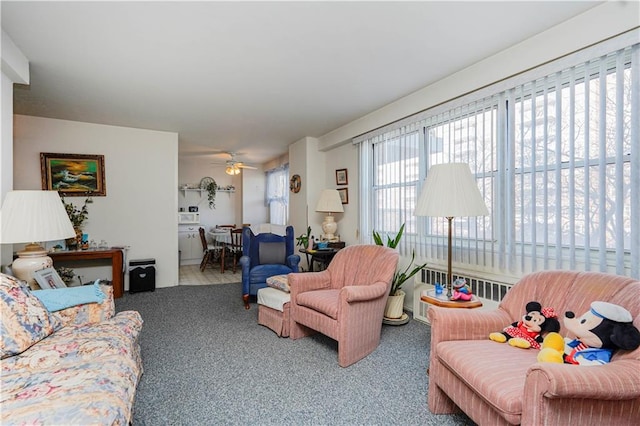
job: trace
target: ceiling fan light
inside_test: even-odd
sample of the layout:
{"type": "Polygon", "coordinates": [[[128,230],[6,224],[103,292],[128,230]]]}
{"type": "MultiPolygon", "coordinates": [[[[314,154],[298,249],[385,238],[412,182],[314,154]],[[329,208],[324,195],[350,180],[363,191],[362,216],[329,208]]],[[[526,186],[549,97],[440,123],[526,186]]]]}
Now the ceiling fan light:
{"type": "Polygon", "coordinates": [[[233,166],[227,166],[225,170],[225,173],[229,175],[238,175],[240,172],[240,168],[235,165],[231,165],[233,166]]]}

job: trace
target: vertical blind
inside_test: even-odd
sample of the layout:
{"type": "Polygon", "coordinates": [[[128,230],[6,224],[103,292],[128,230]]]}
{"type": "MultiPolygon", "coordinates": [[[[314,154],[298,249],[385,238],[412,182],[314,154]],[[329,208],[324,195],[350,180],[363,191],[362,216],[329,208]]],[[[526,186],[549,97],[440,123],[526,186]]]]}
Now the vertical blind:
{"type": "MultiPolygon", "coordinates": [[[[640,44],[633,44],[589,59],[524,81],[521,76],[500,84],[500,90],[493,93],[487,90],[445,104],[354,141],[359,144],[361,197],[360,222],[362,243],[370,243],[372,230],[393,235],[406,223],[401,253],[409,256],[413,249],[422,260],[447,261],[447,227],[445,218],[417,218],[413,214],[422,183],[431,165],[452,162],[464,162],[470,165],[490,212],[488,217],[454,218],[454,264],[482,271],[515,275],[545,269],[598,270],[640,278],[640,44]]],[[[547,72],[554,64],[546,64],[543,69],[547,72]]],[[[558,60],[557,69],[567,64],[558,60]]]]}

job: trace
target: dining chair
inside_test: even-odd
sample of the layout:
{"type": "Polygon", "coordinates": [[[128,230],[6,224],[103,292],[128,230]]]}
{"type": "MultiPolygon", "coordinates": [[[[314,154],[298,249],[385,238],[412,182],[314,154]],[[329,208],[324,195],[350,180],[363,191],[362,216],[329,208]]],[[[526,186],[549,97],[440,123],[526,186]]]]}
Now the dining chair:
{"type": "Polygon", "coordinates": [[[241,227],[236,229],[230,229],[230,237],[229,241],[225,246],[225,260],[231,260],[233,273],[236,273],[238,260],[242,255],[242,231],[241,227]]]}
{"type": "Polygon", "coordinates": [[[203,250],[203,257],[200,266],[200,270],[204,271],[208,263],[214,264],[217,261],[219,261],[223,273],[224,264],[222,260],[223,256],[224,246],[215,241],[212,243],[208,243],[206,239],[205,232],[204,228],[200,227],[199,229],[199,233],[203,250]]]}

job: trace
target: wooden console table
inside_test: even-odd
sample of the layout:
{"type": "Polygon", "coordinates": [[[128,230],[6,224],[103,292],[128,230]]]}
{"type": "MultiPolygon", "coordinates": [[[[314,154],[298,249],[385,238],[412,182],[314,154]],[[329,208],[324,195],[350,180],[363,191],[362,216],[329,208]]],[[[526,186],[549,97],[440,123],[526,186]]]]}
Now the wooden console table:
{"type": "Polygon", "coordinates": [[[97,249],[95,250],[61,251],[48,253],[48,256],[51,257],[55,264],[56,261],[89,261],[93,260],[110,259],[112,266],[112,283],[114,290],[114,298],[122,297],[124,290],[124,266],[123,264],[124,258],[122,249],[97,249]]]}

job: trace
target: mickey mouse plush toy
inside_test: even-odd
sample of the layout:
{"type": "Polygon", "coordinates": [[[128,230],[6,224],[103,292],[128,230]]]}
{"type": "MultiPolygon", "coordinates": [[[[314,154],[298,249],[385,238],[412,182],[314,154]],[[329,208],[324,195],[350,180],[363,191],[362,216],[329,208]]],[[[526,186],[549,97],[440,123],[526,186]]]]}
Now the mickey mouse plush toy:
{"type": "Polygon", "coordinates": [[[576,339],[563,338],[558,333],[550,333],[544,340],[541,351],[538,355],[538,362],[548,362],[565,363],[581,365],[601,365],[610,362],[613,351],[617,349],[634,350],[640,346],[640,332],[632,323],[633,319],[630,312],[621,306],[601,301],[596,301],[591,304],[591,309],[578,317],[571,311],[566,312],[563,323],[568,330],[575,335],[576,339]]]}
{"type": "Polygon", "coordinates": [[[489,338],[493,341],[501,343],[508,342],[512,346],[526,349],[532,347],[538,350],[543,340],[542,332],[557,332],[561,328],[555,312],[552,308],[543,308],[539,302],[533,301],[526,304],[526,313],[521,320],[513,323],[509,326],[505,327],[501,332],[490,333],[489,338]]]}

